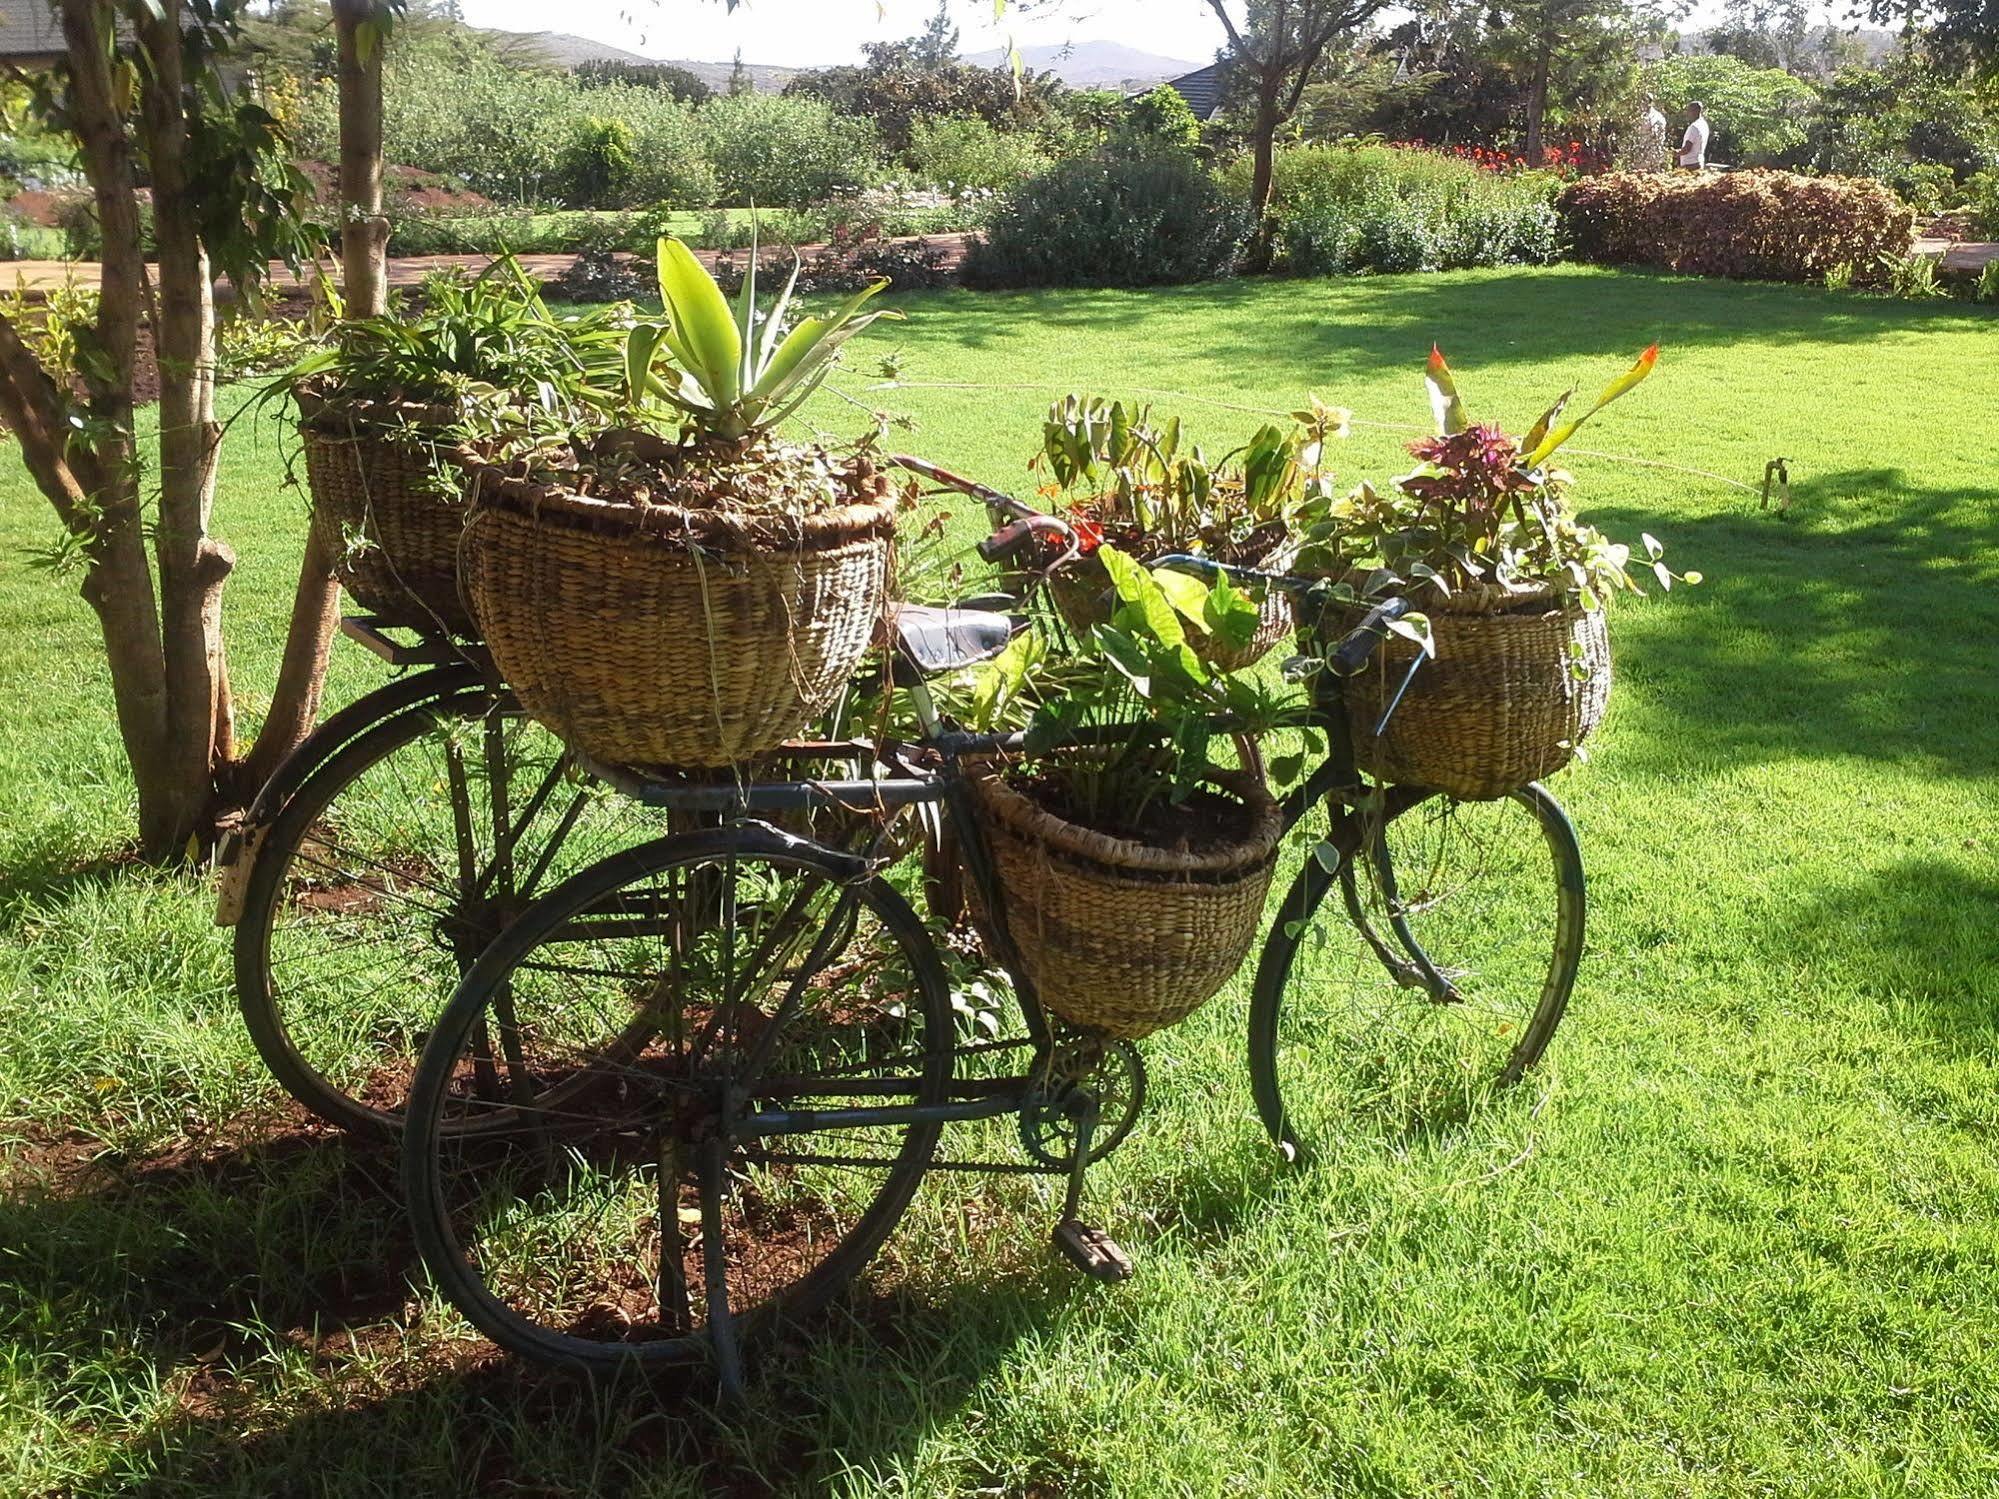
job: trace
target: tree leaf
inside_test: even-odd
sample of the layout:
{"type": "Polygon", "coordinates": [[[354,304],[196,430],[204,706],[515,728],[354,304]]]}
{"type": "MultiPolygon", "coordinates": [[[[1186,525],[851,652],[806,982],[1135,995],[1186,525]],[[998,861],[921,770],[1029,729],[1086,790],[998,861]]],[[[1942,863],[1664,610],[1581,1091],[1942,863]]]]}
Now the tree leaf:
{"type": "Polygon", "coordinates": [[[727,300],[709,273],[682,241],[663,236],[658,243],[658,281],[675,342],[688,363],[689,372],[696,375],[718,409],[734,405],[742,393],[740,384],[741,340],[727,300]]]}

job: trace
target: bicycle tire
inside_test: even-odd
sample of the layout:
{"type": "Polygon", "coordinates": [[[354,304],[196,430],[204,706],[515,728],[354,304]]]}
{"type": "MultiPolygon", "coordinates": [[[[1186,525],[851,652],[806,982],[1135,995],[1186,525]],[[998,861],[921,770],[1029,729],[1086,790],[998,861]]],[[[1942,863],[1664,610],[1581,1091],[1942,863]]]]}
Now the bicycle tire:
{"type": "MultiPolygon", "coordinates": [[[[467,1107],[481,1046],[490,1057],[494,1030],[523,1052],[522,1074],[547,1075],[527,1054],[532,1023],[521,1014],[527,983],[561,971],[554,944],[582,940],[639,911],[664,931],[679,931],[656,886],[693,892],[718,862],[731,878],[750,864],[784,868],[854,892],[855,911],[839,947],[844,958],[864,913],[909,963],[909,1014],[920,1017],[921,1053],[912,1097],[923,1105],[944,1100],[952,1069],[950,1003],[945,975],[930,935],[903,897],[875,874],[855,878],[853,860],[769,828],[754,825],[677,834],[626,850],[573,876],[530,906],[476,962],[430,1036],[411,1092],[402,1170],[418,1249],[440,1291],[481,1332],[510,1353],[587,1373],[702,1361],[712,1352],[708,1328],[670,1322],[666,1301],[668,1227],[666,1200],[680,1201],[682,1148],[676,1132],[689,1129],[683,1095],[694,1088],[692,1065],[678,1095],[666,1074],[678,1044],[651,1033],[662,1060],[623,1051],[632,1030],[589,1007],[617,1035],[618,1061],[605,1067],[589,1049],[551,1042],[546,1055],[603,1071],[596,1089],[566,1079],[561,1107],[540,1120],[511,1085],[488,1106],[516,1126],[498,1139],[451,1129],[452,1109],[467,1107]],[[601,1194],[590,1232],[628,1217],[631,1185],[650,1166],[653,1184],[637,1200],[658,1202],[654,1266],[636,1275],[644,1252],[575,1246],[576,1234],[531,1256],[512,1297],[560,1310],[546,1318],[530,1314],[494,1286],[507,1275],[506,1253],[464,1243],[468,1230],[531,1236],[534,1212],[561,1224],[569,1205],[558,1193],[601,1194]],[[656,1337],[639,1338],[631,1320],[598,1326],[605,1301],[629,1302],[634,1282],[659,1289],[656,1337]],[[550,1188],[544,1169],[562,1141],[560,1186],[550,1188]],[[609,1114],[596,1128],[586,1112],[600,1098],[609,1114]],[[577,1287],[558,1258],[575,1253],[577,1287]],[[519,1192],[501,1180],[510,1171],[523,1179],[519,1192]]],[[[780,1319],[804,1316],[824,1306],[874,1258],[908,1207],[934,1155],[942,1124],[933,1121],[900,1126],[901,1144],[856,1220],[842,1229],[826,1257],[747,1310],[728,1297],[740,1336],[752,1341],[780,1319]]],[[[650,971],[623,974],[594,962],[574,969],[579,994],[591,980],[637,979],[649,1007],[658,1002],[663,976],[650,971]]],[[[732,1195],[747,1223],[755,1157],[745,1151],[732,1195]]],[[[747,1232],[730,1241],[717,1227],[731,1278],[756,1241],[747,1232]]],[[[809,1196],[796,1173],[788,1181],[790,1212],[809,1196]]],[[[801,919],[800,932],[829,930],[801,919]]]]}
{"type": "MultiPolygon", "coordinates": [[[[1508,1088],[1541,1060],[1568,1006],[1580,964],[1586,915],[1583,863],[1573,826],[1553,795],[1536,783],[1495,802],[1458,804],[1437,796],[1404,810],[1360,849],[1331,869],[1309,857],[1285,895],[1260,957],[1252,993],[1248,1037],[1252,1091],[1260,1119],[1274,1142],[1293,1159],[1308,1160],[1319,1143],[1303,1125],[1314,1112],[1297,1098],[1287,1106],[1284,1073],[1293,1073],[1292,1094],[1308,1098],[1321,1079],[1295,1074],[1327,1065],[1341,1049],[1337,1006],[1318,1012],[1296,997],[1302,944],[1335,915],[1354,931],[1354,984],[1428,990],[1417,1002],[1429,1015],[1462,1014],[1487,1066],[1435,1083],[1464,1105],[1480,1090],[1508,1088]],[[1361,861],[1378,864],[1394,890],[1390,832],[1407,818],[1451,816],[1466,809],[1477,818],[1514,818],[1509,826],[1525,851],[1534,849],[1527,835],[1536,831],[1547,861],[1544,871],[1530,851],[1521,855],[1532,878],[1517,890],[1502,890],[1513,924],[1462,916],[1441,931],[1451,939],[1434,951],[1418,940],[1416,952],[1459,994],[1462,986],[1450,973],[1463,960],[1452,944],[1497,943],[1501,930],[1518,930],[1517,950],[1481,966],[1497,987],[1501,968],[1522,997],[1515,1007],[1438,998],[1411,957],[1408,922],[1383,920],[1385,905],[1361,861]],[[1530,929],[1545,934],[1545,956],[1526,951],[1530,929]],[[1327,898],[1337,890],[1342,898],[1327,912],[1327,898]],[[1366,912],[1371,892],[1378,910],[1366,912]]],[[[1394,1064],[1389,1048],[1422,1049],[1407,1033],[1385,1042],[1353,1042],[1358,1061],[1387,1076],[1394,1064]]],[[[1424,1119],[1399,1096],[1383,1106],[1401,1128],[1424,1119]]],[[[1419,1093],[1427,1083],[1417,1074],[1407,1084],[1419,1093]]]]}

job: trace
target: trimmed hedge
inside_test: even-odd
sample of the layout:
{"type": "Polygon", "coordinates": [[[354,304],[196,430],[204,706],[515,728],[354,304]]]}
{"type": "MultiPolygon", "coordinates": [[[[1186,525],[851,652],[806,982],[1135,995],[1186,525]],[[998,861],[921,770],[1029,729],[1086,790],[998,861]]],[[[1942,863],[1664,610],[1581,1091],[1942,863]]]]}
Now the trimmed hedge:
{"type": "Polygon", "coordinates": [[[1890,188],[1869,179],[1803,176],[1776,170],[1708,174],[1619,172],[1581,179],[1562,190],[1555,203],[1576,258],[1600,263],[1652,265],[1687,274],[1794,281],[1820,281],[1829,270],[1846,265],[1867,274],[1885,256],[1907,255],[1913,241],[1914,213],[1890,188]]]}

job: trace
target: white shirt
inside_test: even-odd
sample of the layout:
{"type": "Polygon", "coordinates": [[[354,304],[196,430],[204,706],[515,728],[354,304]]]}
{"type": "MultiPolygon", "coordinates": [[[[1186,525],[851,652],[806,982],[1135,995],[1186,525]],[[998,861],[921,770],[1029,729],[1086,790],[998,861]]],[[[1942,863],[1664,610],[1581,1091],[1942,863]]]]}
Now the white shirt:
{"type": "Polygon", "coordinates": [[[1704,165],[1705,155],[1712,128],[1704,115],[1688,123],[1677,158],[1679,166],[1697,168],[1704,165]]]}

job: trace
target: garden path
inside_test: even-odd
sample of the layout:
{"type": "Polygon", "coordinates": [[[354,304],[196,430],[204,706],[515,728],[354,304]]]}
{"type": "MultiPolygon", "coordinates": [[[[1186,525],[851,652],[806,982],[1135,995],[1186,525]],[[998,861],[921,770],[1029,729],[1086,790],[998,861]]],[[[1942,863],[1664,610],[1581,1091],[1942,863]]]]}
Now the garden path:
{"type": "MultiPolygon", "coordinates": [[[[0,288],[44,291],[70,284],[82,287],[96,287],[100,270],[95,262],[19,261],[0,265],[0,288]]],[[[415,286],[437,271],[459,268],[474,272],[484,268],[494,257],[484,254],[451,254],[394,258],[388,262],[388,276],[391,286],[415,286]]],[[[531,254],[516,257],[525,269],[545,282],[559,276],[578,258],[574,254],[531,254]]],[[[959,232],[922,237],[945,252],[945,268],[954,270],[963,257],[968,236],[959,232]]],[[[278,288],[300,284],[287,267],[275,262],[271,265],[271,284],[278,288]]],[[[797,247],[801,255],[808,257],[826,246],[810,245],[797,247]]],[[[718,252],[696,251],[698,258],[711,266],[718,252]]],[[[885,241],[890,244],[915,243],[917,236],[885,241]]]]}
{"type": "Polygon", "coordinates": [[[1999,260],[1999,242],[1961,241],[1938,237],[1924,237],[1916,239],[1912,254],[1937,257],[1940,261],[1939,270],[1977,275],[1987,264],[1999,260]]]}

